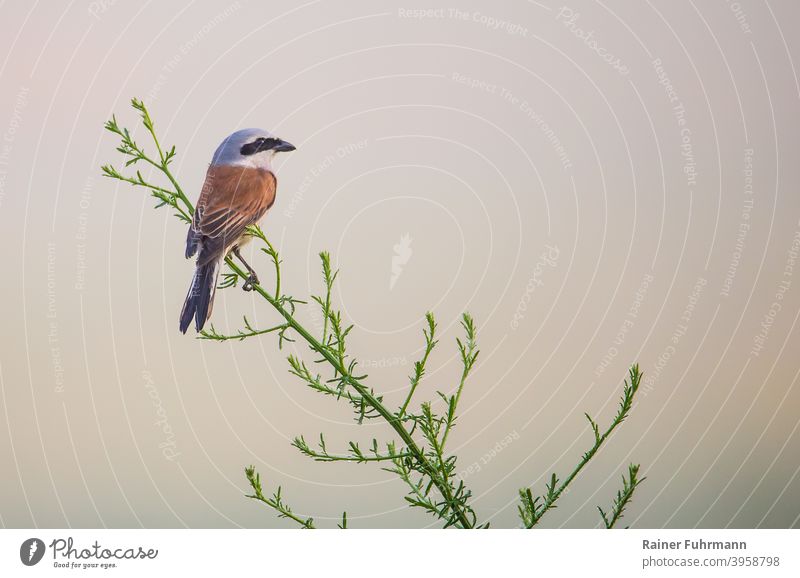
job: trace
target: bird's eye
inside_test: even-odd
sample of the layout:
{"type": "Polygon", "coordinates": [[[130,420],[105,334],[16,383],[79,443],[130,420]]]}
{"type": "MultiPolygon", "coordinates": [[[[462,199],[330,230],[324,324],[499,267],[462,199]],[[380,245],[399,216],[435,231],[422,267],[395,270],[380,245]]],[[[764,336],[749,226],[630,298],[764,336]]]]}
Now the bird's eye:
{"type": "Polygon", "coordinates": [[[242,146],[240,150],[242,155],[247,156],[271,149],[276,143],[276,139],[272,138],[259,137],[253,141],[242,146]]]}

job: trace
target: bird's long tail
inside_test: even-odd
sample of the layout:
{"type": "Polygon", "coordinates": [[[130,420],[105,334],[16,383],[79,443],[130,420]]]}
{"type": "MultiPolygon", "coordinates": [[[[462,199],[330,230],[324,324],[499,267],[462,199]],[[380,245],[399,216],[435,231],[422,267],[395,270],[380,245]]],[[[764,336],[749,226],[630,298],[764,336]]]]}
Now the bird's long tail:
{"type": "Polygon", "coordinates": [[[219,270],[220,261],[216,260],[203,265],[198,265],[196,269],[180,315],[180,331],[185,334],[194,317],[196,330],[201,331],[205,323],[211,315],[219,270]]]}

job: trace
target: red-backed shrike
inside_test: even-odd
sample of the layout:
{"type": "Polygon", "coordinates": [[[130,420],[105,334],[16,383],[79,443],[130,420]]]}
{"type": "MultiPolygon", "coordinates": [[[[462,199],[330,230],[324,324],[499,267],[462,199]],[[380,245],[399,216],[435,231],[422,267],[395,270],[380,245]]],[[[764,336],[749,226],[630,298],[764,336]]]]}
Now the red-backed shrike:
{"type": "Polygon", "coordinates": [[[250,275],[243,288],[249,291],[258,281],[255,272],[240,255],[240,248],[250,238],[244,234],[246,227],[258,223],[275,201],[277,182],[271,167],[271,160],[276,153],[295,150],[294,146],[261,129],[245,129],[233,133],[222,142],[215,152],[205,180],[187,236],[185,256],[189,258],[197,254],[196,269],[180,317],[180,331],[185,333],[194,318],[196,330],[200,331],[211,314],[219,269],[225,257],[230,251],[244,264],[250,275]]]}

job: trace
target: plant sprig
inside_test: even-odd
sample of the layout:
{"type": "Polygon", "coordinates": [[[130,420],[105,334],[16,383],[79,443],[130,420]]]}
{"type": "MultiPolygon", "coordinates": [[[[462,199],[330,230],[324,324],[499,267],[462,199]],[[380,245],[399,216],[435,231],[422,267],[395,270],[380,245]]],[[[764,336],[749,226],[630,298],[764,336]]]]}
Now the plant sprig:
{"type": "MultiPolygon", "coordinates": [[[[353,328],[333,305],[332,294],[339,272],[332,267],[330,255],[325,252],[319,253],[324,290],[321,295],[311,297],[322,315],[323,325],[318,336],[294,318],[297,307],[308,303],[284,293],[281,283],[281,260],[278,252],[258,225],[247,227],[246,233],[261,243],[260,251],[267,256],[275,273],[273,293],[258,284],[253,286],[254,294],[266,301],[279,316],[279,322],[265,329],[255,328],[245,316],[244,328],[230,334],[218,332],[214,326],[200,333],[199,338],[216,341],[241,340],[276,333],[279,347],[286,342],[297,341],[306,344],[321,372],[311,371],[305,361],[295,354],[288,355],[289,372],[314,391],[351,405],[358,423],[368,419],[382,420],[398,439],[380,443],[375,438],[365,450],[357,441],[350,441],[345,452],[329,452],[323,434],[314,448],[300,434],[291,444],[306,457],[323,462],[383,463],[384,470],[397,476],[407,487],[406,502],[431,514],[447,527],[468,528],[487,528],[489,523],[481,524],[471,504],[472,493],[456,473],[457,456],[447,453],[446,444],[457,423],[458,409],[466,382],[478,359],[477,332],[473,318],[466,312],[460,322],[465,337],[456,339],[461,365],[460,377],[453,394],[438,392],[437,405],[425,400],[415,410],[411,404],[424,376],[429,358],[438,343],[436,338],[437,324],[432,313],[426,313],[423,333],[425,348],[409,379],[409,388],[402,404],[395,410],[389,409],[380,394],[365,384],[368,376],[359,371],[358,364],[348,351],[347,339],[353,328]]],[[[143,102],[133,98],[131,105],[137,112],[156,149],[156,155],[150,155],[136,142],[128,129],[120,126],[114,116],[104,127],[121,140],[117,150],[126,157],[125,168],[135,167],[134,175],[125,175],[112,165],[102,166],[102,175],[136,187],[148,189],[159,207],[168,206],[181,221],[190,222],[195,210],[169,168],[176,156],[176,147],[164,149],[158,140],[152,118],[143,102]],[[156,184],[144,176],[137,165],[145,165],[166,177],[167,185],[156,184]]],[[[618,414],[608,429],[601,434],[597,423],[587,415],[596,441],[572,473],[562,482],[553,474],[543,496],[534,497],[530,489],[520,490],[521,504],[519,512],[525,526],[533,527],[547,511],[555,507],[559,498],[612,432],[628,415],[641,378],[638,366],[632,366],[630,374],[631,384],[626,383],[618,414]]],[[[244,471],[253,492],[247,497],[261,502],[276,512],[279,517],[290,519],[303,528],[315,528],[313,518],[296,515],[282,497],[280,487],[270,496],[264,494],[260,477],[252,465],[244,471]]],[[[614,527],[641,480],[637,478],[638,466],[631,466],[609,515],[600,509],[606,527],[614,527]]],[[[220,289],[235,287],[240,279],[245,282],[250,275],[227,256],[220,289]]],[[[344,511],[338,528],[347,528],[347,515],[344,511]]]]}
{"type": "Polygon", "coordinates": [[[622,476],[623,488],[618,491],[613,503],[610,515],[607,515],[605,511],[598,505],[598,509],[605,525],[605,529],[612,529],[622,517],[625,509],[632,500],[635,489],[647,478],[638,478],[639,465],[635,464],[629,464],[628,476],[627,480],[624,475],[622,476]]]}
{"type": "MultiPolygon", "coordinates": [[[[624,382],[623,394],[620,399],[618,412],[608,428],[601,434],[597,424],[587,413],[585,416],[589,422],[594,436],[594,445],[584,454],[575,469],[560,484],[557,475],[553,473],[550,480],[546,485],[546,492],[541,496],[534,497],[530,489],[526,488],[519,490],[521,503],[518,509],[520,515],[526,528],[531,528],[537,524],[545,513],[554,508],[557,500],[586,465],[594,456],[611,434],[627,417],[632,407],[634,397],[639,387],[642,376],[637,363],[629,369],[629,379],[624,382]]],[[[634,484],[631,494],[636,487],[634,484]]]]}
{"type": "Polygon", "coordinates": [[[316,529],[312,517],[305,518],[294,513],[289,505],[284,502],[282,498],[282,490],[280,485],[271,497],[267,497],[263,492],[261,483],[260,474],[256,472],[254,466],[250,466],[245,469],[246,476],[254,492],[253,494],[245,497],[257,500],[262,502],[277,512],[279,517],[290,519],[298,524],[304,529],[316,529]]]}
{"type": "MultiPolygon", "coordinates": [[[[241,341],[249,337],[253,337],[275,332],[285,332],[290,326],[285,323],[264,329],[257,329],[252,326],[246,316],[243,315],[244,329],[239,329],[236,334],[222,334],[217,331],[212,322],[210,329],[201,331],[199,335],[199,339],[219,341],[237,340],[241,341]]],[[[222,285],[219,286],[224,288],[222,285]]]]}
{"type": "Polygon", "coordinates": [[[397,453],[394,442],[387,442],[386,447],[386,453],[381,453],[377,440],[373,438],[371,446],[366,450],[362,450],[358,443],[352,441],[348,442],[349,448],[347,454],[330,454],[327,450],[324,434],[319,434],[318,449],[311,448],[302,435],[294,438],[292,445],[298,449],[301,453],[317,461],[325,462],[342,461],[361,463],[388,461],[412,457],[411,453],[397,453]]]}

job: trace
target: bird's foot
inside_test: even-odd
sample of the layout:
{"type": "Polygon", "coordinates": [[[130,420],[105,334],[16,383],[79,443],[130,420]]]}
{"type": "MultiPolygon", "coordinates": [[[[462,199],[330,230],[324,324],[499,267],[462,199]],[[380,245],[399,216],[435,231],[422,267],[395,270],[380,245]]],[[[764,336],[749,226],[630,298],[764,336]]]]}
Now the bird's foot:
{"type": "Polygon", "coordinates": [[[255,286],[259,284],[259,280],[255,273],[251,273],[247,278],[245,282],[242,287],[243,290],[248,292],[254,290],[255,286]]]}

